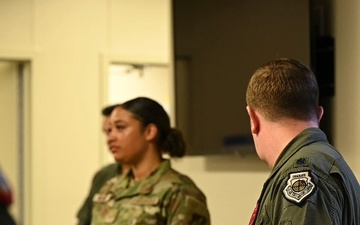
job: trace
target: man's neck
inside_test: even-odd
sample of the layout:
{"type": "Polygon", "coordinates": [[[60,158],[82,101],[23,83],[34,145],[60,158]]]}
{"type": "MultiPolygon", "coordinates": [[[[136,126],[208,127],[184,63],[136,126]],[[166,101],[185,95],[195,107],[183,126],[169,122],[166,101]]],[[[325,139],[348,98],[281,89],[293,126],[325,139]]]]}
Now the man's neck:
{"type": "Polygon", "coordinates": [[[265,160],[268,164],[270,168],[273,168],[278,158],[285,148],[289,143],[291,141],[299,134],[306,129],[312,127],[318,127],[318,123],[310,121],[287,120],[280,123],[278,122],[274,123],[270,123],[267,128],[268,130],[269,136],[268,138],[271,149],[267,155],[267,159],[265,160]]]}

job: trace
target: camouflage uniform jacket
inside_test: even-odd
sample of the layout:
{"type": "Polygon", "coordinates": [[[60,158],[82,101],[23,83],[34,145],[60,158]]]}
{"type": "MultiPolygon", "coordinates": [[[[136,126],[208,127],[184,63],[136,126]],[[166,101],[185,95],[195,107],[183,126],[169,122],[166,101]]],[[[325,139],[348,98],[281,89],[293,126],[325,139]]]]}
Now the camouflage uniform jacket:
{"type": "Polygon", "coordinates": [[[95,194],[98,193],[101,188],[106,182],[112,178],[117,176],[117,175],[121,174],[122,169],[120,164],[115,162],[115,163],[110,164],[100,169],[94,176],[91,185],[90,191],[87,197],[83,203],[77,214],[78,221],[77,225],[90,225],[91,223],[92,211],[93,203],[92,205],[92,200],[95,194]]]}
{"type": "Polygon", "coordinates": [[[122,225],[134,225],[138,224],[155,225],[210,225],[210,218],[206,202],[206,197],[187,176],[181,174],[172,169],[169,160],[164,160],[158,168],[148,177],[138,182],[133,182],[131,170],[128,174],[123,175],[112,179],[95,195],[93,200],[94,204],[92,221],[91,225],[103,225],[107,224],[122,225]]]}
{"type": "Polygon", "coordinates": [[[360,225],[360,186],[355,176],[344,160],[340,153],[329,144],[324,133],[319,128],[310,128],[303,131],[289,143],[279,157],[269,177],[265,183],[260,197],[257,206],[254,211],[250,224],[260,225],[270,224],[274,225],[283,224],[301,225],[316,224],[349,225],[360,225]]]}

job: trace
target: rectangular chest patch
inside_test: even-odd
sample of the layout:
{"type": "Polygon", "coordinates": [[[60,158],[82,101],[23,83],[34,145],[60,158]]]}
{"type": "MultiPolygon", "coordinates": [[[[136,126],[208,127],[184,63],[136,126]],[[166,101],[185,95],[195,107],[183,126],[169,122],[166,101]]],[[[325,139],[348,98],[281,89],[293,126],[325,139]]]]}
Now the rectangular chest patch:
{"type": "Polygon", "coordinates": [[[131,202],[132,204],[141,205],[157,205],[159,202],[159,198],[155,196],[153,197],[141,197],[132,199],[131,202]]]}

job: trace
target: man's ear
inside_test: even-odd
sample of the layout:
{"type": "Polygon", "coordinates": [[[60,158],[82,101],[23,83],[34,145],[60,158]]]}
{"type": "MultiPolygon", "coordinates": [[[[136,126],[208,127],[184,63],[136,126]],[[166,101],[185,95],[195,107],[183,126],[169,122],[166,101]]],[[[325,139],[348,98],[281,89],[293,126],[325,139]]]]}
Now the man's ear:
{"type": "Polygon", "coordinates": [[[150,141],[155,140],[158,134],[158,129],[156,125],[151,123],[152,124],[149,124],[146,128],[145,132],[145,136],[146,140],[150,141]]]}
{"type": "Polygon", "coordinates": [[[260,125],[259,118],[255,111],[249,106],[246,107],[250,120],[251,133],[252,132],[254,134],[258,134],[260,129],[260,125]]]}
{"type": "Polygon", "coordinates": [[[318,117],[319,123],[324,113],[324,110],[322,106],[319,106],[318,109],[318,117]]]}

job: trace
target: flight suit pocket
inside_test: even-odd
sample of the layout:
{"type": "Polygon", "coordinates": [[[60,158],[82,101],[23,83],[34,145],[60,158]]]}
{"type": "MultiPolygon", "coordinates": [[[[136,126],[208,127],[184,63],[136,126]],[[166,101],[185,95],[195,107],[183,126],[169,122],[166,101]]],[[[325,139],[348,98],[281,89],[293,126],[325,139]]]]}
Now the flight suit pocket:
{"type": "Polygon", "coordinates": [[[265,209],[267,207],[264,207],[260,213],[259,213],[257,221],[255,224],[258,225],[272,225],[271,221],[265,209]]]}

